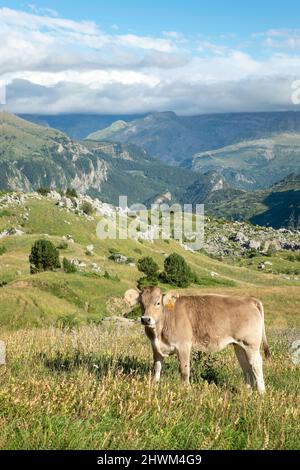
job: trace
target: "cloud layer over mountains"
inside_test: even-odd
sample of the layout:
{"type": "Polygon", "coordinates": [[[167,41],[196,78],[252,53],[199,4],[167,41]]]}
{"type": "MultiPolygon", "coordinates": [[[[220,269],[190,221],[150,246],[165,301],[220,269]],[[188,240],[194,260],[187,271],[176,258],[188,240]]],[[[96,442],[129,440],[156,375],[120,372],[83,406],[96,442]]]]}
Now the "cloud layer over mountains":
{"type": "Polygon", "coordinates": [[[74,21],[60,17],[52,10],[27,12],[0,8],[0,80],[7,85],[7,109],[14,112],[40,113],[79,112],[112,113],[131,113],[170,109],[181,114],[196,114],[206,112],[277,110],[300,108],[291,102],[293,80],[300,79],[300,33],[293,31],[270,31],[253,35],[250,39],[252,46],[245,47],[238,42],[235,48],[225,42],[215,44],[197,37],[187,37],[176,31],[162,32],[159,37],[141,36],[130,33],[121,34],[116,25],[109,33],[101,30],[94,21],[74,21]]]}

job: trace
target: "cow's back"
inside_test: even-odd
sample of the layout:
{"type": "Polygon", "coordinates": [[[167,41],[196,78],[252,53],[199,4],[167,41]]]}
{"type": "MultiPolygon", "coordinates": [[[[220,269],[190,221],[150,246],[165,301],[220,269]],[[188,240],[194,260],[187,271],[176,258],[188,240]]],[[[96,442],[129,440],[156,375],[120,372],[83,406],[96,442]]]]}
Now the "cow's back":
{"type": "Polygon", "coordinates": [[[262,320],[260,313],[257,307],[259,301],[251,297],[246,297],[210,294],[196,296],[183,296],[177,299],[175,313],[177,319],[176,324],[185,324],[187,329],[192,330],[193,334],[193,342],[203,344],[207,344],[212,341],[214,342],[221,338],[241,336],[247,336],[248,330],[252,328],[252,325],[256,326],[260,324],[262,320]]]}

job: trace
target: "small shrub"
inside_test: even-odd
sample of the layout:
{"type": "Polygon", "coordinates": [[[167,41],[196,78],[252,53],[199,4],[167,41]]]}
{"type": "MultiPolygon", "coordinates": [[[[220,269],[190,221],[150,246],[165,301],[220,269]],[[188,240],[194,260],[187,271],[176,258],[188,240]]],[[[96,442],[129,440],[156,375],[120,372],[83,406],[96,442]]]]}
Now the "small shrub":
{"type": "Polygon", "coordinates": [[[29,255],[30,269],[31,274],[44,271],[53,271],[61,267],[59,260],[59,253],[58,251],[51,241],[42,239],[36,241],[32,247],[30,257],[29,255]]]}
{"type": "Polygon", "coordinates": [[[270,244],[265,255],[268,257],[271,257],[275,255],[277,251],[275,246],[273,245],[275,244],[270,244]]]}
{"type": "Polygon", "coordinates": [[[104,275],[102,276],[106,279],[114,281],[118,281],[119,282],[120,280],[118,276],[117,275],[113,275],[111,274],[107,271],[105,271],[104,275]]]}
{"type": "Polygon", "coordinates": [[[137,264],[138,270],[146,275],[144,278],[142,278],[138,281],[140,286],[143,287],[148,284],[154,285],[158,285],[159,268],[158,264],[150,257],[146,257],[139,259],[137,264]]]}
{"type": "Polygon", "coordinates": [[[300,254],[288,254],[287,258],[286,259],[291,262],[300,262],[300,254]]]}
{"type": "Polygon", "coordinates": [[[141,317],[141,309],[140,305],[136,305],[130,312],[126,314],[126,318],[131,319],[137,319],[141,317]]]}
{"type": "Polygon", "coordinates": [[[162,274],[161,278],[163,281],[173,285],[177,287],[188,287],[195,277],[192,272],[190,268],[186,262],[184,258],[176,253],[173,253],[167,257],[164,262],[164,271],[162,274]]]}
{"type": "Polygon", "coordinates": [[[45,196],[47,196],[50,192],[51,191],[50,188],[41,187],[37,189],[37,191],[40,195],[45,196]]]}
{"type": "Polygon", "coordinates": [[[6,253],[7,250],[5,246],[0,246],[0,256],[6,253]]]}
{"type": "Polygon", "coordinates": [[[257,256],[260,256],[260,254],[257,250],[253,249],[248,250],[245,254],[245,257],[249,258],[250,259],[251,259],[257,256]]]}
{"type": "Polygon", "coordinates": [[[66,192],[66,196],[69,198],[77,198],[78,196],[77,191],[73,188],[67,188],[66,192]]]}
{"type": "Polygon", "coordinates": [[[94,211],[92,205],[87,201],[86,201],[82,204],[81,209],[86,215],[92,215],[94,211]]]}
{"type": "Polygon", "coordinates": [[[77,270],[76,266],[71,263],[67,258],[63,258],[63,268],[64,272],[70,274],[68,273],[73,273],[77,272],[77,270]]]}
{"type": "Polygon", "coordinates": [[[0,212],[0,217],[9,217],[15,215],[12,212],[6,209],[2,210],[0,212]]]}

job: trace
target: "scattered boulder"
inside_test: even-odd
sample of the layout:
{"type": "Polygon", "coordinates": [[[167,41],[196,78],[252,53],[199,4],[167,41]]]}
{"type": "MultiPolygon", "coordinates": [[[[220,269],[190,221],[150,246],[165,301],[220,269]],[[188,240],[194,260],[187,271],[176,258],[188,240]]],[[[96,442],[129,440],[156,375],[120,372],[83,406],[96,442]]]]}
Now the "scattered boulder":
{"type": "Polygon", "coordinates": [[[248,247],[249,249],[260,250],[261,246],[261,241],[257,240],[250,240],[248,244],[248,247]]]}
{"type": "Polygon", "coordinates": [[[101,268],[99,267],[97,263],[91,263],[91,266],[90,264],[92,271],[97,273],[101,272],[101,268]]]}
{"type": "Polygon", "coordinates": [[[10,236],[20,236],[24,234],[24,232],[22,230],[12,227],[0,233],[0,239],[10,236]]]}
{"type": "Polygon", "coordinates": [[[212,271],[211,270],[210,274],[212,278],[214,278],[220,275],[216,272],[212,271]]]}
{"type": "Polygon", "coordinates": [[[238,231],[233,239],[233,241],[234,241],[241,244],[242,245],[244,245],[249,242],[249,240],[248,238],[243,232],[239,231],[239,233],[238,231]]]}
{"type": "Polygon", "coordinates": [[[124,255],[120,253],[112,253],[109,257],[110,260],[112,260],[117,263],[122,264],[126,264],[128,262],[128,258],[124,255]]]}
{"type": "Polygon", "coordinates": [[[87,246],[86,249],[86,254],[90,256],[94,254],[94,246],[95,245],[91,244],[87,246]]]}
{"type": "Polygon", "coordinates": [[[77,267],[78,268],[84,268],[86,267],[86,263],[85,263],[79,259],[78,258],[74,258],[72,259],[71,260],[71,264],[77,267]]]}

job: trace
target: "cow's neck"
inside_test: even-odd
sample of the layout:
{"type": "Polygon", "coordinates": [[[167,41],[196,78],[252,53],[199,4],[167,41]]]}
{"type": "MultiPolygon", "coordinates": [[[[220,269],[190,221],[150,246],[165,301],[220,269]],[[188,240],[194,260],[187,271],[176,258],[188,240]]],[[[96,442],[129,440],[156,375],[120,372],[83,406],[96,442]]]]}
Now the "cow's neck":
{"type": "Polygon", "coordinates": [[[153,337],[149,339],[154,339],[160,343],[162,342],[163,343],[168,344],[168,332],[170,325],[170,321],[169,312],[165,308],[162,318],[158,321],[157,321],[154,329],[151,329],[151,332],[149,336],[153,337]]]}

